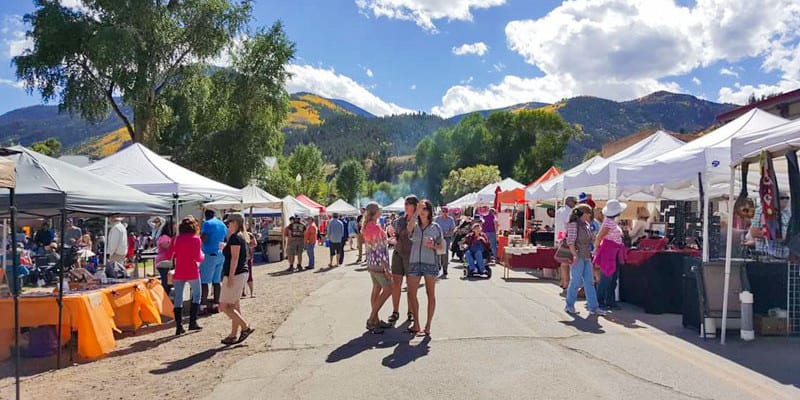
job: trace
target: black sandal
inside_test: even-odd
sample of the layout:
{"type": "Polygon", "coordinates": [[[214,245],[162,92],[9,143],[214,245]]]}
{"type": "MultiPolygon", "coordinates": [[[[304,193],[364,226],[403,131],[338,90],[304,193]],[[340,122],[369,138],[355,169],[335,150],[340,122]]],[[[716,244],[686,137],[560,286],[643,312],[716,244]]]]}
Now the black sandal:
{"type": "Polygon", "coordinates": [[[230,336],[221,340],[221,343],[224,345],[228,346],[233,345],[237,343],[237,338],[235,337],[230,337],[230,336]]]}
{"type": "Polygon", "coordinates": [[[395,325],[399,319],[399,313],[397,312],[393,312],[387,321],[390,325],[395,326],[395,325]]]}
{"type": "Polygon", "coordinates": [[[242,330],[240,334],[239,338],[236,342],[236,343],[240,343],[244,341],[249,335],[253,333],[255,329],[251,327],[250,326],[249,328],[242,330]]]}
{"type": "Polygon", "coordinates": [[[407,315],[407,321],[412,324],[415,322],[414,317],[412,313],[410,311],[407,315]]]}

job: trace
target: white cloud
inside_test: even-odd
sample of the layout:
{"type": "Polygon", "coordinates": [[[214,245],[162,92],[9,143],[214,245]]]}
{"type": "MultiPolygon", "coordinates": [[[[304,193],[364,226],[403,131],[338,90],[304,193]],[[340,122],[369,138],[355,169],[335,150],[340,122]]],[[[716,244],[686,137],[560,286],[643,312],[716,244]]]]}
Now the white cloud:
{"type": "Polygon", "coordinates": [[[466,21],[472,21],[472,9],[484,9],[505,4],[506,0],[354,0],[361,13],[368,16],[383,17],[400,20],[412,21],[425,30],[432,33],[437,33],[438,29],[433,21],[442,19],[466,21]]]}
{"type": "Polygon", "coordinates": [[[542,18],[509,22],[505,30],[508,46],[544,75],[538,78],[505,77],[501,82],[482,89],[455,85],[444,95],[442,104],[434,109],[440,112],[471,111],[487,105],[507,106],[511,104],[498,104],[500,100],[540,101],[577,95],[592,95],[624,101],[656,90],[681,90],[673,78],[687,75],[696,69],[720,62],[734,63],[744,58],[762,57],[766,60],[763,68],[784,71],[783,81],[790,75],[786,71],[800,65],[799,49],[792,49],[800,31],[800,4],[795,0],[775,0],[767,2],[755,2],[748,0],[696,0],[692,6],[681,6],[674,0],[573,0],[562,3],[542,18]],[[516,94],[501,93],[500,89],[515,81],[521,83],[514,92],[531,97],[519,99],[516,94]]]}
{"type": "Polygon", "coordinates": [[[726,76],[730,76],[734,77],[739,78],[739,73],[728,68],[721,68],[719,72],[720,74],[721,75],[726,76]]]}
{"type": "Polygon", "coordinates": [[[745,85],[735,84],[734,88],[724,87],[719,90],[719,96],[717,101],[724,103],[729,103],[743,105],[747,103],[748,99],[752,94],[758,97],[775,94],[782,93],[800,88],[800,81],[796,80],[783,80],[774,85],[765,84],[753,85],[745,85]]]}
{"type": "Polygon", "coordinates": [[[310,92],[325,97],[345,100],[373,114],[381,116],[395,114],[411,113],[413,111],[392,103],[384,101],[372,93],[366,88],[349,77],[337,73],[332,69],[319,68],[308,65],[298,65],[292,64],[286,69],[293,75],[287,83],[286,89],[291,93],[303,91],[310,92]]]}
{"type": "Polygon", "coordinates": [[[373,78],[374,76],[373,72],[370,68],[366,68],[365,72],[368,77],[373,78]]]}
{"type": "Polygon", "coordinates": [[[507,67],[501,62],[497,62],[499,63],[493,64],[493,69],[497,72],[501,72],[507,67]]]}
{"type": "Polygon", "coordinates": [[[489,49],[485,43],[481,42],[477,42],[475,43],[467,44],[463,44],[460,46],[452,48],[452,53],[457,56],[468,55],[474,55],[483,56],[489,49]]]}
{"type": "Polygon", "coordinates": [[[19,89],[23,89],[24,87],[24,82],[22,81],[18,81],[0,78],[0,85],[8,86],[19,89]]]}
{"type": "Polygon", "coordinates": [[[9,59],[22,54],[28,49],[33,48],[33,41],[26,34],[26,26],[23,21],[21,16],[15,15],[4,17],[0,29],[0,34],[2,34],[2,41],[9,59]]]}
{"type": "Polygon", "coordinates": [[[698,86],[702,85],[702,81],[697,77],[693,77],[692,80],[693,83],[698,86]]]}
{"type": "Polygon", "coordinates": [[[416,84],[412,84],[410,87],[410,91],[411,90],[413,91],[417,89],[417,85],[416,84]]]}
{"type": "Polygon", "coordinates": [[[60,2],[62,6],[70,8],[80,9],[85,7],[82,1],[80,0],[61,0],[60,2]]]}

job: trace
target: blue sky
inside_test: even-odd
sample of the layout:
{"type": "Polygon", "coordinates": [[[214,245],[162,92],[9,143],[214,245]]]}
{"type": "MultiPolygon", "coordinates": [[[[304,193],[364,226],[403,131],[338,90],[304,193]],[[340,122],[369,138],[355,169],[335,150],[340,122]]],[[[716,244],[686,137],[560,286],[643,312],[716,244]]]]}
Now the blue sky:
{"type": "MultiPolygon", "coordinates": [[[[552,102],[577,95],[592,95],[623,101],[661,90],[681,92],[716,101],[743,103],[751,93],[763,94],[800,89],[800,3],[794,0],[576,0],[567,2],[540,0],[256,0],[253,26],[268,25],[280,18],[289,36],[297,45],[297,57],[290,69],[294,76],[287,86],[288,91],[310,91],[324,96],[344,99],[379,115],[421,110],[446,116],[530,101],[552,102]]],[[[2,47],[0,56],[0,113],[41,101],[27,94],[15,79],[11,58],[26,47],[21,16],[33,10],[31,0],[6,0],[0,4],[2,47]]],[[[81,0],[61,0],[68,6],[78,5],[81,0]]]]}

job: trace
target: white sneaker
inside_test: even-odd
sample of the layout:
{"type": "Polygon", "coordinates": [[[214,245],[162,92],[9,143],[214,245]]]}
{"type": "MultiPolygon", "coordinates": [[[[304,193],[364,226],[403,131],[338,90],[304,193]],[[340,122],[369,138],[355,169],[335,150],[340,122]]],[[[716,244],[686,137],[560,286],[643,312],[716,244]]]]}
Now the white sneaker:
{"type": "Polygon", "coordinates": [[[607,313],[606,311],[601,309],[596,309],[598,310],[591,311],[590,310],[589,315],[594,315],[603,316],[607,315],[607,313]]]}

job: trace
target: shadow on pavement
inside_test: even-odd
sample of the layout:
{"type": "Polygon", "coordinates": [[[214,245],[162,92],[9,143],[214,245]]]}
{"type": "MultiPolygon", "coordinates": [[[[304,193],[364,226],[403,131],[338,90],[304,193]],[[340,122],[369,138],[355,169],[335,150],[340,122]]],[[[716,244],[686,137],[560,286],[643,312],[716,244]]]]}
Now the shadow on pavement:
{"type": "Polygon", "coordinates": [[[326,359],[326,363],[333,363],[348,359],[368,350],[378,348],[388,348],[394,346],[399,342],[396,337],[393,338],[389,331],[382,334],[374,334],[366,332],[359,337],[353,339],[337,348],[330,353],[326,359]]]}
{"type": "Polygon", "coordinates": [[[215,355],[220,352],[229,350],[241,347],[243,345],[235,345],[233,346],[226,346],[209,349],[182,359],[177,360],[165,363],[165,367],[158,369],[151,370],[150,373],[158,375],[165,374],[185,369],[194,365],[200,362],[206,361],[215,355]]]}
{"type": "Polygon", "coordinates": [[[399,343],[395,348],[392,354],[385,357],[382,362],[382,365],[392,369],[401,368],[418,359],[428,355],[430,351],[430,336],[426,336],[417,344],[412,346],[410,343],[410,339],[399,343]]]}
{"type": "Polygon", "coordinates": [[[598,321],[597,316],[587,316],[585,319],[578,316],[572,316],[574,320],[568,321],[559,321],[562,325],[573,327],[578,330],[586,333],[597,334],[603,334],[607,332],[599,325],[598,321]]]}
{"type": "Polygon", "coordinates": [[[747,342],[740,339],[738,330],[728,330],[726,338],[728,342],[724,345],[720,344],[719,333],[716,338],[702,339],[697,329],[684,327],[682,323],[682,316],[678,314],[665,314],[657,315],[644,313],[637,309],[638,312],[627,311],[627,307],[625,312],[642,322],[670,335],[681,339],[701,349],[717,355],[770,378],[785,385],[791,385],[800,389],[800,337],[774,336],[776,337],[756,336],[754,341],[747,342]]]}

